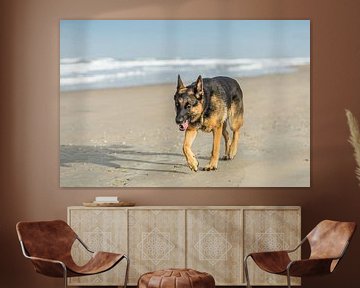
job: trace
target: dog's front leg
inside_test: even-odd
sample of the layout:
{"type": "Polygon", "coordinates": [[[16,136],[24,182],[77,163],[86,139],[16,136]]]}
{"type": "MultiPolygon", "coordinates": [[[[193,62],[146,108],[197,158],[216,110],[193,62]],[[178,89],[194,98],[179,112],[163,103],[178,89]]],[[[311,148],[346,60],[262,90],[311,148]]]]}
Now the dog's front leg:
{"type": "Polygon", "coordinates": [[[220,148],[222,132],[223,128],[223,124],[213,129],[213,146],[212,153],[209,164],[205,166],[204,171],[216,170],[217,168],[219,158],[220,148]]]}
{"type": "Polygon", "coordinates": [[[197,134],[197,130],[195,129],[188,128],[185,133],[185,137],[183,145],[183,152],[186,158],[187,162],[188,165],[191,170],[196,171],[198,170],[198,166],[199,164],[194,154],[191,149],[192,144],[195,139],[197,134]]]}

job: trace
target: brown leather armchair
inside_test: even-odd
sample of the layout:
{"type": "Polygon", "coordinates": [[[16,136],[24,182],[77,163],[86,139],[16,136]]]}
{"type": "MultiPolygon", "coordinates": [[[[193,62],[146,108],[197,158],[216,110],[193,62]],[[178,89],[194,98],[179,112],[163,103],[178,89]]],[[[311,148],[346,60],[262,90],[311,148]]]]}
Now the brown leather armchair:
{"type": "Polygon", "coordinates": [[[58,219],[53,221],[27,222],[21,222],[17,223],[16,228],[23,254],[26,258],[30,259],[36,271],[46,276],[64,278],[64,284],[67,288],[67,277],[71,277],[86,276],[101,273],[109,270],[118,264],[121,260],[126,259],[127,263],[124,284],[124,288],[126,288],[128,276],[129,260],[125,254],[120,254],[105,252],[93,252],[86,246],[66,222],[58,219]],[[71,255],[71,249],[73,244],[77,239],[92,256],[90,260],[83,266],[78,266],[74,261],[71,255]]]}
{"type": "Polygon", "coordinates": [[[291,250],[281,251],[275,251],[251,253],[244,258],[244,269],[247,287],[251,287],[249,277],[247,263],[248,258],[251,257],[258,266],[263,270],[270,273],[282,275],[286,275],[287,279],[288,287],[291,288],[290,276],[300,277],[329,274],[333,271],[343,256],[356,229],[356,223],[352,222],[341,222],[328,220],[324,220],[317,225],[301,242],[297,247],[291,250]],[[292,261],[288,254],[295,251],[307,241],[309,243],[311,251],[310,258],[292,261]]]}

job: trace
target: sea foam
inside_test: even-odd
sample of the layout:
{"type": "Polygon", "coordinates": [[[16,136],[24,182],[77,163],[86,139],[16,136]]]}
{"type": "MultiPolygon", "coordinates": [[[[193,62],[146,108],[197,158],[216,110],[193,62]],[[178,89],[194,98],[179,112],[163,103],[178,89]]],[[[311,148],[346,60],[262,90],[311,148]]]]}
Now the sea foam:
{"type": "Polygon", "coordinates": [[[200,73],[204,77],[212,77],[220,75],[234,77],[247,77],[278,73],[287,73],[293,71],[298,66],[310,64],[310,58],[248,58],[226,59],[217,58],[195,59],[182,59],[178,58],[170,59],[143,59],[125,60],[108,57],[89,59],[73,58],[64,58],[60,59],[60,86],[62,91],[135,86],[169,83],[176,83],[177,74],[181,74],[184,81],[189,82],[193,82],[200,73]]]}

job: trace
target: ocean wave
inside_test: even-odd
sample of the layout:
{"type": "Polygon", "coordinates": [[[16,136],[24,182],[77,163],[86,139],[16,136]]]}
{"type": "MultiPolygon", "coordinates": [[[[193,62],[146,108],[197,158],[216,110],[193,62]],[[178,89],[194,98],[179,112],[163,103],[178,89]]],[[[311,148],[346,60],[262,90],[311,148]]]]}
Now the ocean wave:
{"type": "Polygon", "coordinates": [[[65,78],[65,77],[60,79],[60,85],[63,86],[73,85],[80,84],[87,84],[106,81],[112,81],[123,78],[128,77],[143,75],[144,75],[144,72],[140,71],[128,71],[130,72],[126,72],[120,73],[122,72],[111,74],[101,74],[85,76],[73,77],[65,78]]]}
{"type": "Polygon", "coordinates": [[[60,59],[60,85],[62,90],[71,90],[101,88],[114,87],[139,86],[149,84],[172,83],[179,72],[185,81],[193,81],[196,76],[200,74],[206,77],[212,77],[216,75],[224,75],[232,77],[241,77],[254,76],[273,73],[284,73],[292,71],[297,66],[306,65],[310,63],[310,58],[245,58],[229,59],[215,58],[193,59],[182,59],[178,58],[170,59],[141,59],[125,60],[108,57],[104,58],[89,59],[73,58],[64,58],[60,59]]]}
{"type": "Polygon", "coordinates": [[[61,58],[60,60],[60,64],[72,64],[81,62],[83,60],[80,58],[61,58]]]}
{"type": "Polygon", "coordinates": [[[88,61],[82,61],[78,58],[66,58],[61,60],[61,75],[80,73],[78,74],[99,71],[107,71],[111,70],[124,69],[154,67],[165,67],[188,66],[205,66],[209,67],[222,66],[234,66],[267,64],[278,65],[276,64],[285,65],[300,65],[305,63],[309,63],[309,58],[291,58],[269,59],[250,59],[246,58],[234,59],[170,59],[154,59],[132,60],[118,60],[114,58],[101,58],[88,61]]]}

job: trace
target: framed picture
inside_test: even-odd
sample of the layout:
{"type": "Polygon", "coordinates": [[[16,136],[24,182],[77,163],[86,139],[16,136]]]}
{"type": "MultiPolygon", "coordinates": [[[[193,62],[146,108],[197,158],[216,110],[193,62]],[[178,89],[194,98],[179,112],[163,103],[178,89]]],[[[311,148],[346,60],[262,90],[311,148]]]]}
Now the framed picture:
{"type": "Polygon", "coordinates": [[[60,20],[60,187],[310,187],[310,20],[103,20],[60,20]]]}

